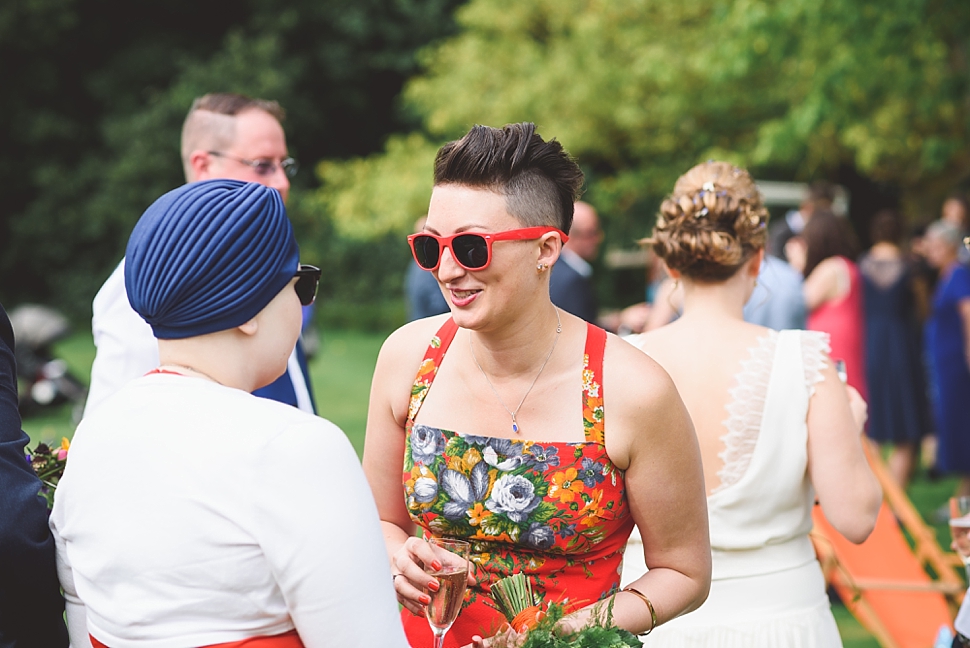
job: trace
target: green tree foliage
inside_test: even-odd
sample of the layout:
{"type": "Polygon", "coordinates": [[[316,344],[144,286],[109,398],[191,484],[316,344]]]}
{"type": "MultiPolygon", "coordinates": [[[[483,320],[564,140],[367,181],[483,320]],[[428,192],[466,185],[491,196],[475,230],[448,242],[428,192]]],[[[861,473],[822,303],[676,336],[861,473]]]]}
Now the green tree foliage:
{"type": "MultiPolygon", "coordinates": [[[[236,3],[227,12],[186,0],[144,4],[113,0],[12,0],[0,4],[0,63],[6,83],[0,101],[0,296],[8,306],[19,301],[48,301],[83,317],[99,285],[121,258],[129,232],[144,209],[162,193],[184,182],[179,156],[179,130],[192,99],[207,92],[229,91],[276,99],[288,110],[286,126],[291,153],[300,159],[305,169],[296,179],[289,207],[307,257],[325,266],[324,291],[347,292],[361,286],[342,274],[361,267],[386,296],[395,286],[374,263],[357,262],[375,254],[365,244],[336,237],[325,213],[301,212],[302,195],[317,182],[312,170],[318,160],[376,152],[389,134],[413,126],[413,119],[395,103],[405,79],[416,70],[416,49],[453,31],[452,10],[461,0],[294,0],[285,4],[263,0],[236,3]]],[[[405,264],[406,249],[394,258],[405,264]]]]}
{"type": "Polygon", "coordinates": [[[385,155],[321,166],[320,201],[348,231],[363,231],[360,219],[367,216],[371,230],[406,229],[422,208],[406,185],[417,168],[430,179],[430,150],[479,122],[495,126],[525,120],[537,122],[543,135],[559,139],[588,172],[588,194],[626,241],[646,232],[658,199],[689,166],[713,156],[748,165],[758,176],[807,179],[833,176],[845,166],[876,181],[896,184],[911,211],[937,204],[944,192],[970,176],[970,60],[970,2],[950,0],[474,0],[459,11],[460,34],[422,54],[425,72],[407,85],[406,104],[422,118],[421,134],[389,141],[385,155]],[[352,197],[358,186],[374,188],[383,183],[389,189],[385,196],[371,190],[352,197]]]}

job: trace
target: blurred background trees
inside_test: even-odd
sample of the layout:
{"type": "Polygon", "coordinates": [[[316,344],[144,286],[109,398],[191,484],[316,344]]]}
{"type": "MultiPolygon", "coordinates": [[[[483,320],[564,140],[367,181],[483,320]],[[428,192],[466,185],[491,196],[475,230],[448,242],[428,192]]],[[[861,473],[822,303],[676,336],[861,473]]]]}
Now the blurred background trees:
{"type": "MultiPolygon", "coordinates": [[[[192,99],[207,92],[228,90],[278,100],[286,108],[289,149],[305,168],[295,180],[291,213],[312,258],[344,263],[346,277],[363,267],[379,285],[385,274],[358,259],[369,253],[362,241],[336,246],[326,215],[300,218],[299,195],[317,184],[313,171],[315,161],[378,151],[388,133],[409,129],[416,123],[395,101],[404,81],[417,71],[416,50],[454,30],[452,13],[459,0],[294,0],[284,4],[263,0],[234,3],[229,11],[216,3],[181,0],[146,4],[114,0],[11,0],[0,5],[0,65],[4,82],[0,97],[0,297],[7,306],[23,301],[51,302],[79,318],[88,318],[94,293],[123,255],[128,234],[142,212],[155,198],[184,181],[179,158],[179,129],[192,99]]],[[[407,261],[407,247],[396,257],[399,265],[407,261]]],[[[345,283],[330,274],[331,286],[345,283]]]]}
{"type": "Polygon", "coordinates": [[[400,278],[409,254],[400,237],[426,209],[434,151],[476,123],[537,122],[543,135],[561,140],[587,172],[587,197],[603,215],[608,246],[629,247],[649,231],[657,204],[677,176],[698,161],[717,156],[746,165],[761,179],[827,179],[847,185],[852,193],[851,215],[858,227],[879,207],[900,206],[913,223],[935,219],[944,194],[970,179],[970,4],[963,0],[324,0],[281,3],[257,0],[236,4],[232,15],[183,0],[136,6],[116,0],[12,0],[0,8],[0,60],[7,84],[0,96],[0,251],[0,299],[53,301],[84,317],[95,290],[123,253],[124,240],[140,213],[157,195],[181,183],[177,130],[192,98],[207,91],[232,90],[279,100],[288,110],[287,130],[291,151],[303,164],[289,205],[306,257],[325,267],[324,299],[355,305],[354,318],[400,297],[400,278]]]}
{"type": "MultiPolygon", "coordinates": [[[[970,3],[914,0],[863,2],[854,0],[720,1],[702,0],[490,0],[471,2],[459,11],[460,35],[424,53],[425,73],[409,82],[404,95],[408,106],[423,119],[422,134],[434,145],[461,134],[473,123],[501,124],[525,120],[536,121],[544,134],[557,136],[589,172],[589,198],[616,219],[634,215],[641,236],[658,199],[687,167],[710,157],[728,158],[750,167],[758,177],[786,179],[838,178],[847,171],[894,187],[910,212],[931,213],[945,192],[970,176],[970,70],[968,58],[970,3]]],[[[349,230],[362,227],[358,219],[378,197],[350,200],[344,195],[368,177],[367,170],[356,161],[322,169],[328,182],[322,192],[335,217],[349,230]]],[[[412,157],[402,154],[403,138],[392,139],[387,155],[370,160],[372,172],[387,175],[391,158],[406,168],[413,162],[427,165],[429,145],[412,136],[412,157]]],[[[378,229],[392,222],[382,210],[372,225],[378,229]]],[[[406,224],[414,214],[401,214],[398,221],[406,224]]]]}

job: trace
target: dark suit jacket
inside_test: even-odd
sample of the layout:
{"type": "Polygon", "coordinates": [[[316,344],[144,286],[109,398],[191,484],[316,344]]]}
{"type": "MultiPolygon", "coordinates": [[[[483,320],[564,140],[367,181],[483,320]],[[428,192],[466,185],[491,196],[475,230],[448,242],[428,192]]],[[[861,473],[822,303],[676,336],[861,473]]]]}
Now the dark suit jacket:
{"type": "Polygon", "coordinates": [[[419,267],[416,262],[412,261],[408,268],[405,279],[405,291],[408,321],[411,321],[449,312],[449,307],[433,274],[419,267]]]}
{"type": "Polygon", "coordinates": [[[14,337],[8,317],[0,305],[0,648],[60,648],[68,645],[68,636],[63,620],[64,604],[56,573],[54,542],[48,526],[48,511],[45,500],[38,495],[41,484],[25,459],[24,449],[29,440],[21,428],[21,421],[17,407],[16,369],[13,355],[14,337]]]}
{"type": "Polygon", "coordinates": [[[552,268],[550,283],[550,295],[553,303],[564,310],[587,321],[595,324],[598,312],[597,302],[591,281],[560,259],[552,268]]]}

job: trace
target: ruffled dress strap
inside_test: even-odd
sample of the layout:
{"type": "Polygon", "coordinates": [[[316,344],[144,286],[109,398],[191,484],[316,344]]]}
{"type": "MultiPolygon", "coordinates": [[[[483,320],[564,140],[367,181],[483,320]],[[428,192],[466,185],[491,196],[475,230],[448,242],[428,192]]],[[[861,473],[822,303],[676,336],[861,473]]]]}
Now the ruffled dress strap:
{"type": "Polygon", "coordinates": [[[584,354],[584,365],[582,377],[583,385],[583,407],[584,429],[586,441],[601,444],[605,444],[605,425],[604,418],[602,376],[603,372],[603,361],[607,336],[605,330],[587,322],[587,333],[584,354]]]}
{"type": "Polygon", "coordinates": [[[804,375],[805,385],[810,398],[815,392],[815,386],[824,379],[822,371],[827,365],[828,355],[831,351],[830,344],[830,336],[827,332],[815,331],[799,331],[800,337],[804,375]]]}
{"type": "Polygon", "coordinates": [[[452,317],[448,319],[431,339],[412,386],[412,391],[409,405],[406,429],[410,429],[430,388],[439,367],[459,328],[452,317]]]}

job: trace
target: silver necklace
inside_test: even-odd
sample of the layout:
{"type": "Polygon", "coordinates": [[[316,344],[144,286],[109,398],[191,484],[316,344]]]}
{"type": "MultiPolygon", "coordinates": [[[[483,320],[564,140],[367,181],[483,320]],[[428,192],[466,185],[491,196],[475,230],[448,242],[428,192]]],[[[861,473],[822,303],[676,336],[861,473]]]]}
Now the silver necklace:
{"type": "Polygon", "coordinates": [[[472,344],[472,337],[469,333],[469,347],[472,357],[491,390],[501,405],[510,414],[512,421],[512,431],[516,434],[520,434],[520,429],[517,423],[516,417],[525,400],[533,388],[555,349],[562,330],[560,314],[556,306],[557,324],[556,335],[552,346],[535,377],[514,411],[509,409],[497,392],[486,373],[477,359],[472,344]]]}

